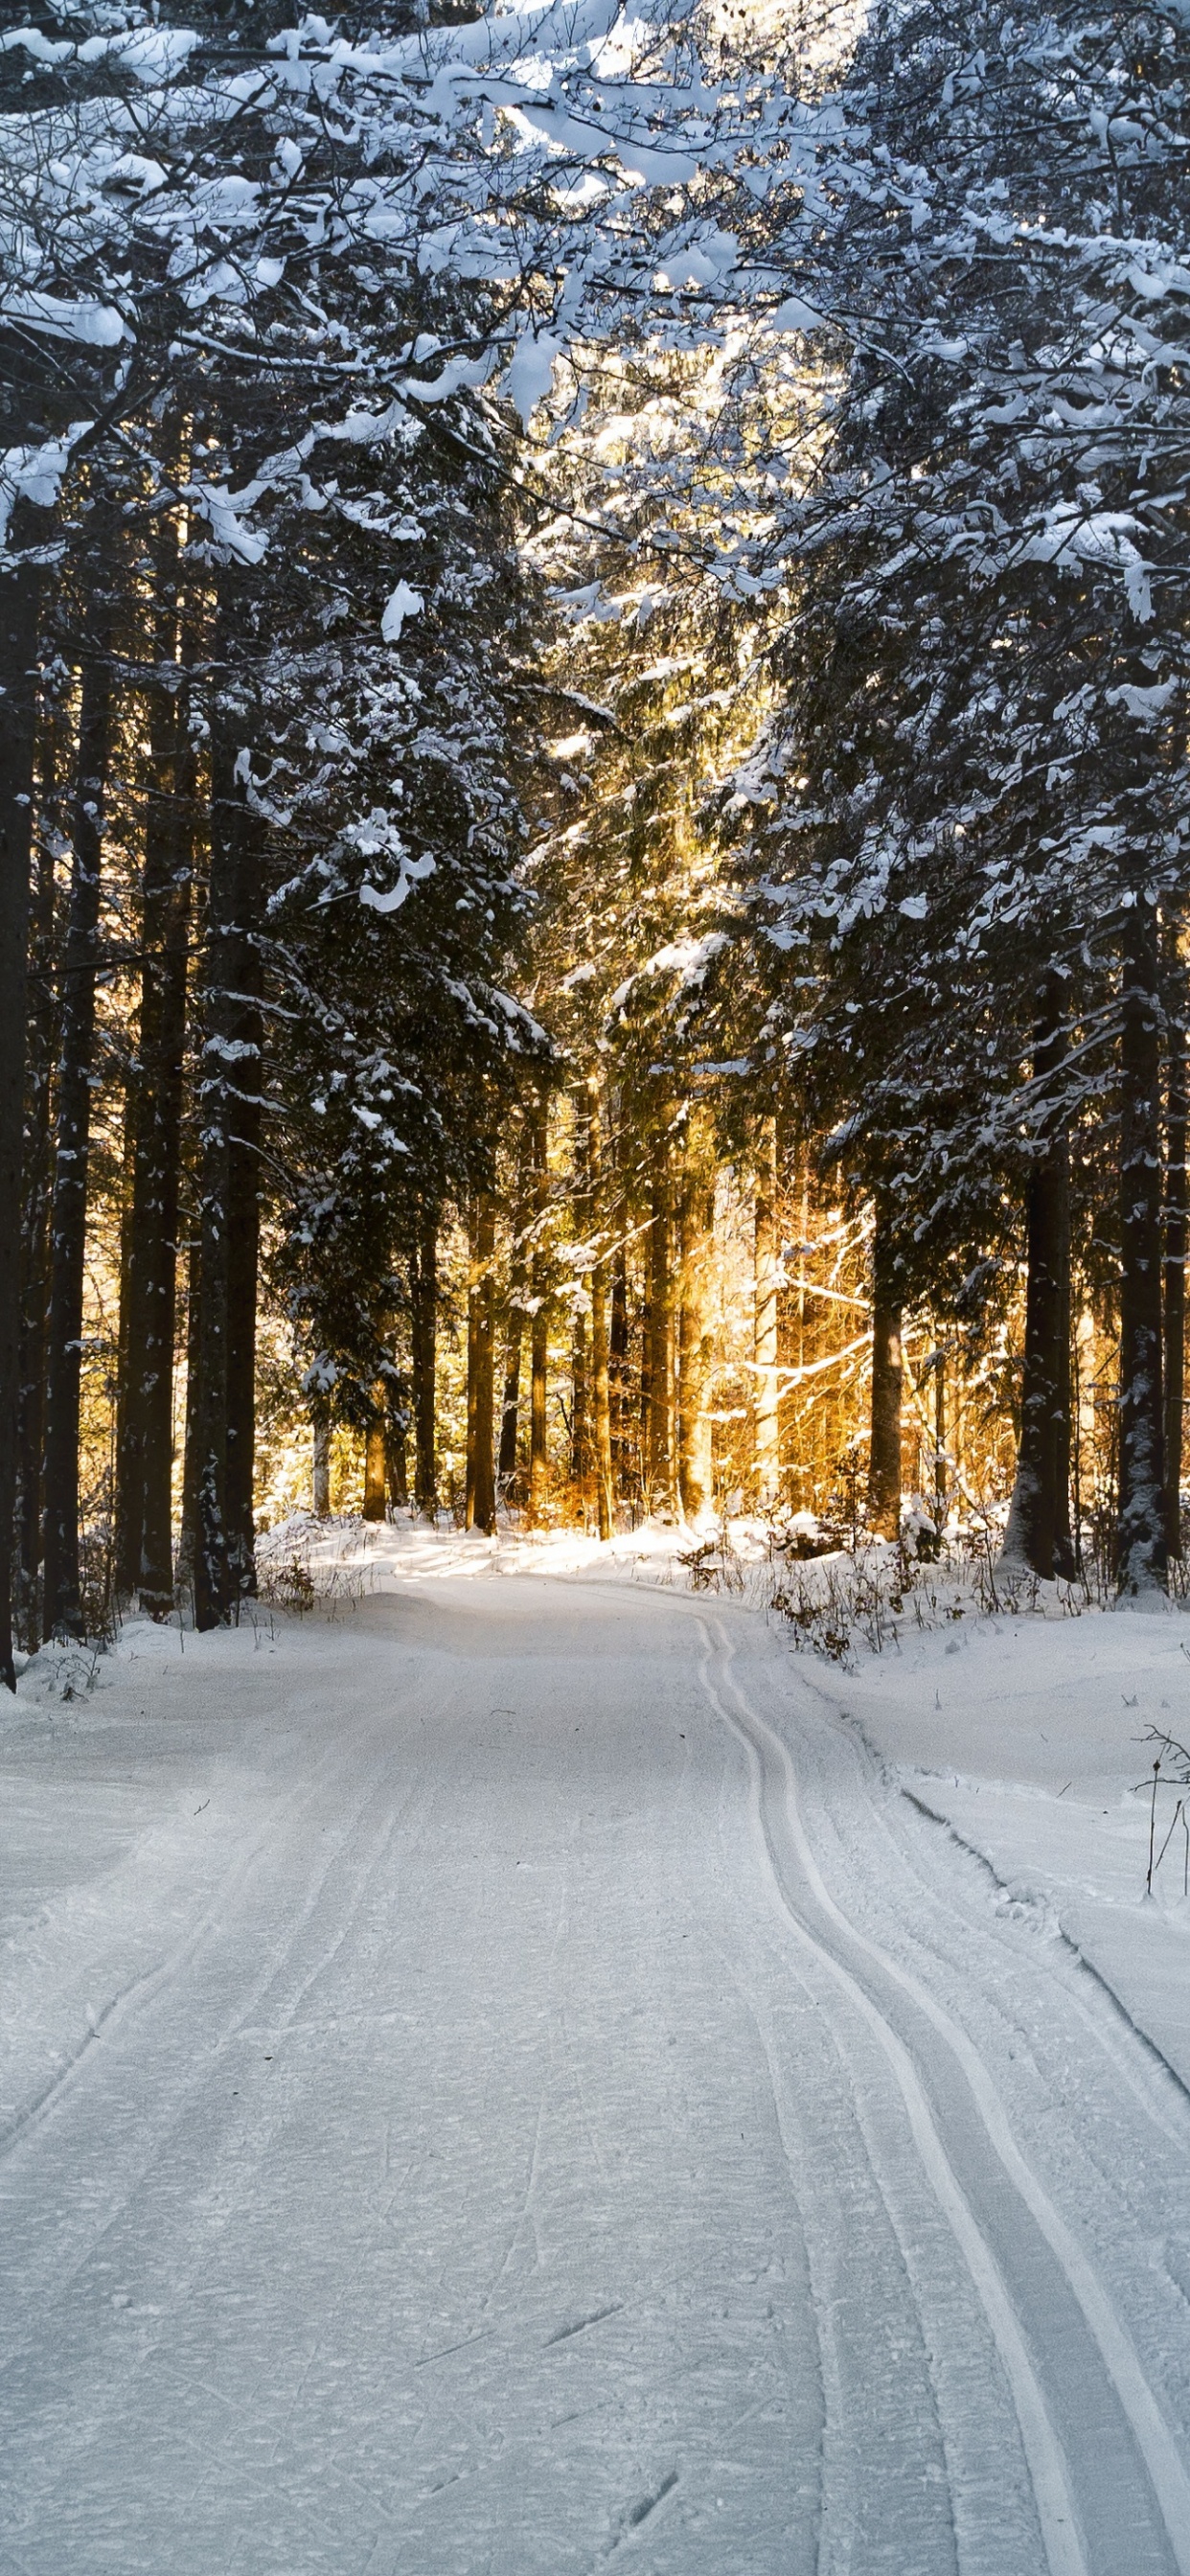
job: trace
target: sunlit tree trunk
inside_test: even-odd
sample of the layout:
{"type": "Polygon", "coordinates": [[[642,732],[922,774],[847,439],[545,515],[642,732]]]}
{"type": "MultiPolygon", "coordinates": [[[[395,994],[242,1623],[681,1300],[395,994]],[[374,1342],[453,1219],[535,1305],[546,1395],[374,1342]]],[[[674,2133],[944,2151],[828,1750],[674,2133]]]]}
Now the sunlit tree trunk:
{"type": "MultiPolygon", "coordinates": [[[[1026,1188],[1027,1280],[1020,1441],[1003,1553],[1007,1562],[1020,1562],[1044,1580],[1074,1572],[1069,1499],[1070,1398],[1070,1225],[1069,1150],[1064,1126],[1051,1120],[1029,1172],[1026,1188]]],[[[1033,1078],[1044,1101],[1046,1083],[1059,1075],[1065,1051],[1063,990],[1056,976],[1045,982],[1034,1037],[1033,1078]]]]}
{"type": "MultiPolygon", "coordinates": [[[[606,1261],[602,1258],[595,1262],[590,1273],[591,1329],[592,1458],[595,1486],[598,1533],[601,1542],[610,1540],[614,1527],[609,1341],[608,1329],[606,1261]]],[[[602,1219],[603,1158],[598,1080],[590,1076],[586,1086],[587,1154],[592,1226],[598,1230],[602,1219]]]]}
{"type": "Polygon", "coordinates": [[[387,1505],[387,1410],[386,1387],[379,1379],[372,1387],[372,1409],[365,1437],[365,1472],[362,1516],[366,1522],[377,1523],[385,1521],[387,1505]]]}
{"type": "Polygon", "coordinates": [[[899,1535],[901,1490],[902,1320],[893,1259],[893,1247],[887,1219],[878,1208],[872,1246],[872,1362],[871,1417],[867,1506],[869,1525],[875,1534],[893,1540],[899,1535]]]}
{"type": "Polygon", "coordinates": [[[712,1339],[705,1329],[706,1270],[710,1220],[706,1189],[688,1175],[682,1192],[679,1331],[678,1432],[679,1497],[683,1514],[695,1519],[710,1499],[710,1427],[705,1411],[712,1339]]]}
{"type": "Polygon", "coordinates": [[[1175,917],[1165,924],[1164,958],[1168,1036],[1165,1150],[1165,1222],[1163,1283],[1164,1435],[1166,1502],[1166,1547],[1171,1558],[1182,1556],[1180,1489],[1182,1473],[1187,1226],[1187,1057],[1185,968],[1180,954],[1179,923],[1175,917]]]}
{"type": "Polygon", "coordinates": [[[655,1146],[650,1178],[648,1352],[648,1444],[647,1455],[650,1510],[664,1514],[672,1510],[674,1503],[672,1379],[674,1342],[674,1281],[671,1254],[670,1180],[667,1145],[663,1138],[655,1146]]]}
{"type": "Polygon", "coordinates": [[[1120,1319],[1118,1585],[1124,1596],[1166,1587],[1167,1566],[1162,1369],[1162,1272],[1160,1119],[1162,1017],[1158,992],[1157,916],[1155,907],[1140,894],[1125,913],[1122,986],[1120,1189],[1121,1280],[1120,1319]]]}
{"type": "MultiPolygon", "coordinates": [[[[42,566],[14,555],[11,569],[0,573],[0,1206],[8,1215],[0,1225],[0,1683],[15,1689],[12,1637],[13,1550],[20,1324],[20,1234],[13,1217],[21,1202],[29,887],[37,707],[36,666],[42,578],[42,566]]],[[[22,508],[13,513],[10,543],[32,542],[31,513],[22,508]]]]}
{"type": "Polygon", "coordinates": [[[777,1214],[777,1154],[775,1118],[763,1120],[758,1143],[754,1224],[754,1303],[753,1336],[755,1431],[755,1466],[758,1500],[762,1508],[777,1501],[780,1483],[779,1435],[778,1306],[779,1274],[777,1214]]]}
{"type": "MultiPolygon", "coordinates": [[[[547,1408],[548,1323],[546,1257],[539,1233],[535,1240],[532,1265],[532,1311],[530,1333],[531,1386],[528,1515],[531,1525],[537,1525],[545,1513],[548,1485],[547,1408]]],[[[538,1226],[546,1205],[547,1173],[547,1137],[545,1104],[535,1114],[533,1134],[534,1202],[538,1226]]]]}
{"type": "MultiPolygon", "coordinates": [[[[627,1428],[629,1337],[627,1258],[626,1248],[622,1239],[617,1242],[612,1260],[611,1311],[609,1334],[609,1401],[613,1491],[622,1496],[629,1484],[629,1458],[627,1428]]],[[[617,1210],[617,1222],[622,1229],[624,1221],[623,1206],[617,1210]]]]}
{"type": "Polygon", "coordinates": [[[490,1192],[484,1190],[476,1193],[472,1216],[471,1271],[468,1300],[468,1341],[466,1525],[491,1534],[496,1528],[496,1501],[494,1463],[494,1387],[495,1293],[493,1270],[495,1230],[494,1205],[490,1192]]]}
{"type": "Polygon", "coordinates": [[[79,1541],[79,1444],[86,1232],[104,803],[111,750],[112,701],[110,609],[103,603],[87,639],[82,681],[74,813],[70,910],[64,953],[51,1230],[44,1485],[44,1635],[82,1634],[79,1541]]]}

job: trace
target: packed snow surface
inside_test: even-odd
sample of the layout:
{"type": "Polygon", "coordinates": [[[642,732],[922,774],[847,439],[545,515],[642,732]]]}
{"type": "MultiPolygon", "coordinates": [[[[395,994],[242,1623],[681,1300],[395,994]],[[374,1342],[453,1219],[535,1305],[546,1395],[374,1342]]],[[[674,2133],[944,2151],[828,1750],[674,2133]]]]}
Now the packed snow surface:
{"type": "Polygon", "coordinates": [[[3,1941],[1,2303],[2,2576],[595,2576],[609,2564],[661,2576],[1190,2576],[1190,2112],[1185,1899],[1174,1845],[1146,1904],[1145,1725],[1190,1729],[1189,1625],[1176,1616],[979,1622],[835,1673],[738,1602],[669,1588],[658,1551],[624,1551],[609,1582],[592,1551],[489,1548],[394,1542],[364,1599],[201,1639],[137,1622],[96,1669],[38,1658],[0,1728],[3,1941]]]}

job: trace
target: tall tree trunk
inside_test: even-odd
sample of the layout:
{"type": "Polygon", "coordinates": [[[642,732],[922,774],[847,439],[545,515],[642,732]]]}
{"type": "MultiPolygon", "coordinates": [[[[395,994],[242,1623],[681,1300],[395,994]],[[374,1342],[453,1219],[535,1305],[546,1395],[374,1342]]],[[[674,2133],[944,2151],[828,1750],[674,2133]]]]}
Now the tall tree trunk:
{"type": "MultiPolygon", "coordinates": [[[[196,773],[182,691],[159,680],[151,692],[149,720],[149,787],[141,903],[142,980],[139,1042],[130,1105],[134,1136],[126,1293],[120,1321],[124,1346],[117,1458],[116,1582],[119,1593],[138,1596],[141,1607],[155,1617],[167,1616],[173,1604],[172,1512],[173,1398],[185,1033],[196,773]]],[[[173,664],[179,641],[177,609],[170,603],[157,637],[159,664],[173,664]]]]}
{"type": "Polygon", "coordinates": [[[868,1496],[868,1523],[876,1535],[895,1540],[899,1535],[901,1488],[901,1421],[902,1387],[901,1308],[896,1288],[892,1240],[887,1218],[878,1206],[872,1248],[872,1377],[868,1496]]]}
{"type": "Polygon", "coordinates": [[[778,1317],[779,1272],[777,1218],[777,1151],[775,1118],[763,1119],[758,1144],[754,1228],[754,1313],[753,1346],[755,1397],[755,1468],[759,1502],[762,1508],[777,1502],[780,1484],[779,1430],[778,1317]]]}
{"type": "Polygon", "coordinates": [[[372,1408],[367,1427],[365,1446],[365,1474],[362,1517],[366,1522],[379,1523],[385,1521],[387,1504],[387,1391],[383,1381],[377,1380],[372,1388],[372,1408]]]}
{"type": "Polygon", "coordinates": [[[315,1417],[312,1427],[312,1506],[315,1517],[324,1519],[330,1517],[331,1503],[330,1472],[331,1464],[331,1429],[329,1419],[320,1415],[315,1417]]]}
{"type": "MultiPolygon", "coordinates": [[[[255,1015],[251,923],[259,896],[261,870],[254,819],[249,808],[250,764],[227,709],[220,709],[213,743],[210,870],[204,938],[203,1041],[199,1105],[202,1130],[194,1389],[188,1424],[195,1517],[193,1584],[196,1627],[207,1629],[226,1623],[245,1585],[243,1495],[251,1470],[245,1411],[248,1356],[254,1333],[255,1236],[248,1252],[232,1249],[233,1227],[253,1224],[257,1187],[254,1151],[242,1143],[245,1122],[258,1114],[260,1044],[244,1036],[246,992],[250,1018],[255,1015]],[[253,1316],[245,1312],[248,1267],[253,1281],[253,1316]],[[229,1490],[229,1434],[235,1452],[229,1490]]],[[[220,660],[230,645],[232,584],[228,583],[222,602],[215,657],[220,660]]]]}
{"type": "Polygon", "coordinates": [[[254,1493],[256,1397],[256,1338],[262,1181],[263,1059],[264,1034],[259,919],[262,879],[256,833],[248,828],[242,853],[245,864],[239,899],[240,932],[235,1046],[238,1050],[232,1071],[228,1168],[228,1314],[226,1516],[232,1598],[256,1596],[254,1493]]]}
{"type": "Polygon", "coordinates": [[[1181,1514],[1188,1190],[1186,1163],[1188,1098],[1187,1088],[1186,976],[1179,945],[1180,924],[1175,917],[1165,924],[1164,958],[1168,1036],[1165,1177],[1165,1222],[1163,1283],[1164,1437],[1166,1504],[1166,1544],[1169,1557],[1181,1560],[1182,1551],[1181,1514]]]}
{"type": "Polygon", "coordinates": [[[523,1343],[523,1317],[521,1309],[514,1305],[510,1312],[508,1323],[500,1425],[498,1464],[498,1482],[500,1490],[509,1497],[515,1484],[523,1343]]]}
{"type": "Polygon", "coordinates": [[[533,1130],[534,1207],[538,1230],[535,1235],[531,1274],[532,1306],[530,1333],[530,1433],[528,1518],[531,1526],[537,1526],[544,1515],[548,1484],[547,1409],[548,1325],[546,1258],[540,1235],[540,1222],[546,1206],[547,1174],[547,1131],[545,1103],[535,1110],[533,1130]]]}
{"type": "Polygon", "coordinates": [[[178,1588],[193,1590],[198,1520],[198,1497],[197,1402],[200,1366],[200,1236],[196,1224],[186,1248],[186,1388],[181,1509],[176,1572],[178,1588]]]}
{"type": "Polygon", "coordinates": [[[493,1269],[495,1231],[493,1198],[487,1189],[476,1193],[472,1230],[472,1253],[468,1305],[468,1435],[466,1473],[466,1525],[492,1535],[496,1527],[496,1500],[494,1466],[494,1393],[495,1293],[493,1269]]]}
{"type": "Polygon", "coordinates": [[[436,1422],[437,1208],[424,1202],[419,1213],[419,1236],[410,1264],[412,1389],[415,1443],[415,1498],[418,1510],[432,1520],[437,1511],[436,1422]]]}
{"type": "Polygon", "coordinates": [[[585,1491],[589,1471],[587,1316],[582,1310],[576,1310],[572,1325],[571,1366],[572,1408],[571,1413],[570,1471],[572,1483],[585,1491]]]}
{"type": "Polygon", "coordinates": [[[533,1159],[532,1122],[526,1121],[522,1129],[518,1157],[514,1215],[515,1238],[510,1266],[508,1308],[497,1473],[498,1489],[508,1498],[513,1498],[516,1481],[521,1376],[524,1334],[524,1300],[525,1264],[522,1240],[528,1214],[529,1185],[533,1159]]]}
{"type": "MultiPolygon", "coordinates": [[[[603,1543],[613,1536],[614,1512],[606,1261],[602,1258],[595,1261],[590,1274],[591,1326],[592,1461],[595,1481],[598,1536],[603,1543]]],[[[592,1076],[586,1084],[587,1165],[591,1199],[591,1222],[598,1227],[602,1216],[601,1193],[603,1165],[598,1081],[592,1076]]]]}
{"type": "Polygon", "coordinates": [[[706,1189],[694,1177],[688,1176],[683,1190],[681,1212],[681,1288],[679,1318],[679,1379],[678,1436],[679,1496],[683,1514],[696,1519],[711,1496],[710,1424],[705,1414],[711,1345],[705,1326],[706,1265],[710,1220],[706,1189]]]}
{"type": "MultiPolygon", "coordinates": [[[[1073,1574],[1069,1494],[1070,1406],[1070,1241],[1069,1150],[1064,1126],[1050,1116],[1042,1148],[1031,1165],[1026,1188],[1027,1281],[1020,1443],[1003,1553],[1006,1561],[1023,1564],[1044,1580],[1073,1574]]],[[[1034,1039],[1033,1081],[1044,1101],[1044,1088],[1059,1076],[1065,1050],[1063,989],[1057,977],[1048,976],[1042,992],[1034,1039]]]]}
{"type": "Polygon", "coordinates": [[[31,973],[27,1039],[28,1058],[21,1219],[21,1297],[16,1458],[17,1480],[14,1602],[18,1643],[32,1651],[41,1641],[41,1547],[45,1377],[52,1166],[52,1075],[59,1041],[57,980],[54,974],[58,759],[62,726],[52,721],[44,722],[38,791],[38,841],[31,918],[31,973]]]}
{"type": "Polygon", "coordinates": [[[621,1231],[612,1259],[611,1312],[609,1335],[609,1393],[613,1483],[614,1490],[623,1495],[629,1483],[628,1394],[629,1332],[627,1254],[621,1232],[626,1220],[622,1202],[616,1210],[616,1221],[621,1231]]]}
{"type": "Polygon", "coordinates": [[[406,1416],[403,1409],[395,1410],[390,1406],[387,1423],[386,1440],[387,1481],[389,1502],[396,1508],[406,1508],[409,1500],[407,1455],[406,1416]]]}
{"type": "MultiPolygon", "coordinates": [[[[0,1683],[15,1690],[12,1638],[12,1587],[20,1319],[20,1235],[11,1213],[20,1205],[24,1104],[27,949],[36,720],[36,666],[42,578],[41,565],[18,557],[0,577],[0,1207],[10,1213],[0,1228],[0,1683]]],[[[29,540],[28,512],[23,508],[13,513],[10,544],[29,540]]]]}
{"type": "Polygon", "coordinates": [[[83,1633],[79,1543],[79,1446],[86,1231],[104,803],[112,733],[110,612],[105,601],[94,622],[83,665],[74,814],[70,910],[64,954],[52,1210],[44,1485],[44,1635],[83,1633]]]}
{"type": "Polygon", "coordinates": [[[650,1510],[665,1514],[674,1508],[672,1379],[674,1335],[674,1285],[670,1241],[670,1179],[667,1141],[656,1144],[650,1178],[648,1357],[648,1465],[650,1510]]]}
{"type": "Polygon", "coordinates": [[[1121,1253],[1119,1426],[1120,1444],[1117,1580],[1121,1594],[1134,1596],[1166,1585],[1167,1569],[1162,1360],[1161,1160],[1160,1149],[1161,1038],[1156,908],[1140,894],[1124,916],[1122,989],[1120,1192],[1121,1253]]]}

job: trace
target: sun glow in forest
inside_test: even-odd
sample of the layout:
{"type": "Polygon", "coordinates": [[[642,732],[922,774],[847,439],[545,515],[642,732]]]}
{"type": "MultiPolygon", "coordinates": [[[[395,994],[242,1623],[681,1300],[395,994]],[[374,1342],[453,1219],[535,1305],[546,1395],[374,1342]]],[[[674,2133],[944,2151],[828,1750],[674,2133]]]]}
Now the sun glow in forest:
{"type": "Polygon", "coordinates": [[[1186,1441],[1190,11],[962,0],[361,0],[302,16],[280,0],[34,0],[0,13],[0,2425],[2,2576],[942,2576],[1190,2576],[1190,1738],[1186,1441]]]}

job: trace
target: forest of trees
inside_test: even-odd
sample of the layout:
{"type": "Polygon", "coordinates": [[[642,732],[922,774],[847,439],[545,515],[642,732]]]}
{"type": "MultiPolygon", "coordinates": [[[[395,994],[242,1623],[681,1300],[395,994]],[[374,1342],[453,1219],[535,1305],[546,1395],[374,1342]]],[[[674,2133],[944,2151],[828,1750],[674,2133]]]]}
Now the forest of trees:
{"type": "Polygon", "coordinates": [[[0,1669],[53,1635],[103,1635],[121,1608],[223,1624],[255,1588],[257,1530],[296,1508],[589,1524],[743,1509],[797,1516],[806,1546],[975,1523],[1042,1580],[1097,1560],[1125,1596],[1166,1585],[1181,1560],[1186,1237],[1190,332],[1190,25],[1181,6],[787,8],[396,0],[297,21],[274,0],[38,0],[0,50],[0,1669]]]}

